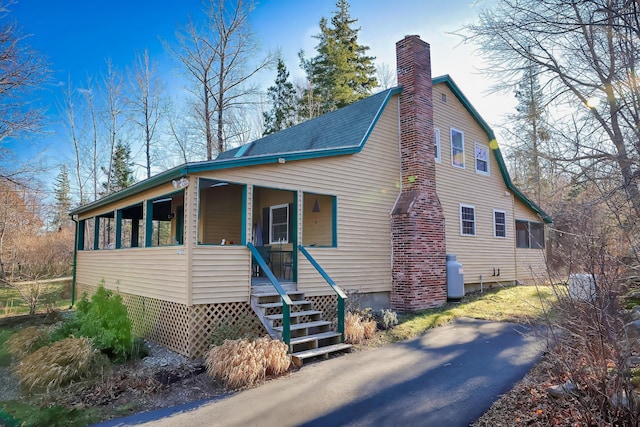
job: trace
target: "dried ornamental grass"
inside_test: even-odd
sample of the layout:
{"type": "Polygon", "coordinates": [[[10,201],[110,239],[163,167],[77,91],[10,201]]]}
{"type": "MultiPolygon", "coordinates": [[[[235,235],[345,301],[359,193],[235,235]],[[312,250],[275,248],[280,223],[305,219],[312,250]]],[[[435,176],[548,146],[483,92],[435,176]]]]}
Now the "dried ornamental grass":
{"type": "Polygon", "coordinates": [[[364,338],[366,339],[370,339],[374,337],[377,330],[377,322],[374,320],[362,320],[361,323],[363,327],[364,333],[364,338]]]}
{"type": "Polygon", "coordinates": [[[373,338],[377,329],[376,320],[363,320],[359,314],[349,312],[345,317],[345,340],[347,343],[356,344],[361,342],[365,339],[373,338]]]}
{"type": "Polygon", "coordinates": [[[222,345],[212,348],[205,357],[205,364],[209,375],[220,380],[231,388],[236,388],[252,386],[262,381],[268,375],[277,375],[287,371],[291,363],[290,357],[287,353],[286,344],[267,338],[262,338],[255,341],[250,341],[245,339],[237,340],[226,340],[222,345]]]}
{"type": "Polygon", "coordinates": [[[256,349],[264,361],[265,367],[266,375],[279,375],[288,371],[291,364],[291,357],[288,353],[287,345],[284,342],[265,337],[256,340],[254,343],[256,349]]]}
{"type": "Polygon", "coordinates": [[[49,339],[49,329],[32,326],[24,329],[10,337],[6,342],[6,349],[11,356],[18,360],[42,347],[48,343],[49,339]]]}
{"type": "Polygon", "coordinates": [[[360,320],[360,316],[350,312],[345,315],[345,342],[353,344],[360,343],[364,338],[364,328],[360,320]]]}
{"type": "Polygon", "coordinates": [[[91,339],[70,337],[42,348],[26,356],[22,360],[14,369],[21,387],[28,391],[38,390],[42,389],[48,391],[64,386],[74,381],[84,378],[90,374],[97,361],[100,354],[93,346],[91,339]]]}

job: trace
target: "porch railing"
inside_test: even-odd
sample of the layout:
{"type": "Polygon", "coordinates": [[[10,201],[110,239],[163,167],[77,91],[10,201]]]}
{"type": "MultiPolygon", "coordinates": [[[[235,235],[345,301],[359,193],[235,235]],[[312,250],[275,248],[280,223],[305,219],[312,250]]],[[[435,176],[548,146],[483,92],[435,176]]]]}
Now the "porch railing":
{"type": "Polygon", "coordinates": [[[338,331],[341,335],[341,342],[344,342],[345,336],[344,337],[345,314],[345,301],[348,297],[341,288],[336,285],[336,284],[319,264],[303,246],[299,245],[298,247],[299,251],[303,254],[312,265],[331,287],[338,297],[338,331]]]}
{"type": "Polygon", "coordinates": [[[289,349],[290,347],[291,332],[290,329],[290,306],[292,305],[292,301],[273,273],[269,268],[266,262],[253,243],[249,242],[247,246],[257,263],[275,288],[281,299],[282,303],[282,312],[283,316],[282,321],[283,327],[282,338],[289,349]]]}

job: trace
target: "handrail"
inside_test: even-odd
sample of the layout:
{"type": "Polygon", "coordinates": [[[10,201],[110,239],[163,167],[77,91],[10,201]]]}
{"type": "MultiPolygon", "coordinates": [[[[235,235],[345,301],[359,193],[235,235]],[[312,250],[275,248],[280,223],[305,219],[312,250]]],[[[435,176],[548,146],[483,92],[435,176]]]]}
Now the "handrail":
{"type": "Polygon", "coordinates": [[[291,334],[290,329],[290,306],[292,305],[292,301],[286,292],[270,269],[265,261],[255,246],[250,241],[246,244],[253,256],[276,290],[281,298],[283,304],[282,309],[283,319],[282,317],[283,327],[282,338],[289,349],[290,347],[290,338],[291,334]]]}
{"type": "Polygon", "coordinates": [[[344,331],[345,333],[345,301],[348,297],[341,288],[336,284],[319,264],[303,246],[299,244],[298,248],[299,250],[332,288],[338,296],[338,331],[341,335],[341,341],[344,342],[345,338],[344,331]]]}

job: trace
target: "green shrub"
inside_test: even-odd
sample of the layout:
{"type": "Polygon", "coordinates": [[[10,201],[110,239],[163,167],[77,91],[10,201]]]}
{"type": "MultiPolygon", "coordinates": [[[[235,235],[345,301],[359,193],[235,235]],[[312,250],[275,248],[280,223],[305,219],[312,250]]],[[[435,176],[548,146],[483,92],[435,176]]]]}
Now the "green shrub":
{"type": "Polygon", "coordinates": [[[101,284],[89,302],[84,298],[78,303],[77,312],[77,317],[80,324],[80,335],[92,338],[95,346],[114,360],[123,361],[127,359],[131,352],[132,339],[131,334],[131,323],[128,317],[126,306],[122,302],[122,297],[118,294],[114,295],[112,291],[106,289],[101,284]]]}
{"type": "Polygon", "coordinates": [[[47,328],[31,326],[20,331],[11,336],[5,343],[8,352],[14,359],[20,359],[46,345],[49,343],[49,333],[47,328]]]}
{"type": "Polygon", "coordinates": [[[376,321],[377,325],[380,330],[387,330],[392,328],[398,325],[398,317],[396,312],[391,310],[386,309],[382,309],[374,312],[373,316],[376,321]]]}
{"type": "MultiPolygon", "coordinates": [[[[107,289],[101,284],[94,295],[88,301],[86,292],[76,306],[76,315],[69,318],[52,333],[52,342],[71,336],[79,336],[91,338],[96,348],[107,355],[111,359],[117,362],[121,362],[131,357],[133,348],[133,341],[131,331],[131,323],[128,317],[126,306],[122,302],[122,297],[107,289]]],[[[136,350],[142,350],[137,354],[144,354],[140,345],[136,345],[136,350]]]]}
{"type": "Polygon", "coordinates": [[[23,358],[14,369],[20,385],[27,391],[50,391],[64,386],[70,383],[87,377],[105,364],[105,357],[93,346],[91,338],[76,338],[70,337],[39,349],[23,358]]]}

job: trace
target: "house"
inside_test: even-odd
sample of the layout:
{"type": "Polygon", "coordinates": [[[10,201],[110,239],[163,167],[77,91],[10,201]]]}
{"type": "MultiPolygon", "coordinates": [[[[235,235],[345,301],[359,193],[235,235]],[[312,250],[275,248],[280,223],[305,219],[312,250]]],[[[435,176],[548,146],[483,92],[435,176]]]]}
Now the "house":
{"type": "MultiPolygon", "coordinates": [[[[467,290],[499,282],[527,282],[543,271],[544,225],[551,219],[512,184],[493,133],[449,76],[431,78],[429,45],[416,36],[408,36],[396,44],[399,86],[373,95],[354,104],[226,152],[213,161],[184,164],[71,212],[78,225],[74,275],[75,295],[92,291],[101,282],[122,294],[136,332],[189,356],[202,354],[212,327],[252,313],[251,304],[268,307],[282,304],[284,311],[300,306],[313,325],[325,324],[313,312],[330,319],[341,312],[342,291],[356,291],[370,306],[409,311],[439,306],[447,301],[446,255],[455,254],[464,271],[463,278],[467,290]],[[257,295],[266,288],[266,295],[275,287],[279,292],[274,299],[258,302],[257,295]]],[[[291,313],[263,315],[261,319],[270,333],[274,327],[285,340],[310,342],[288,320],[291,313]],[[265,325],[278,316],[283,325],[265,325]]],[[[332,333],[319,327],[307,334],[328,337],[332,333]]]]}

